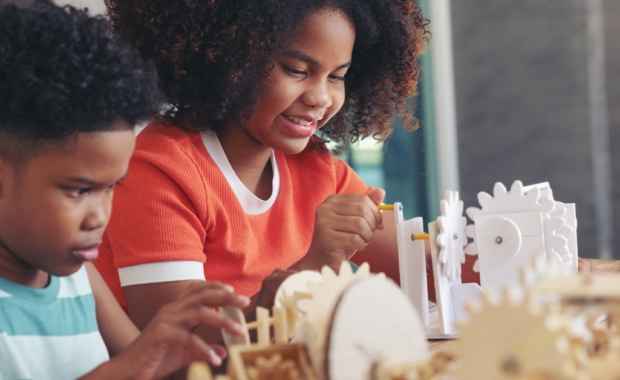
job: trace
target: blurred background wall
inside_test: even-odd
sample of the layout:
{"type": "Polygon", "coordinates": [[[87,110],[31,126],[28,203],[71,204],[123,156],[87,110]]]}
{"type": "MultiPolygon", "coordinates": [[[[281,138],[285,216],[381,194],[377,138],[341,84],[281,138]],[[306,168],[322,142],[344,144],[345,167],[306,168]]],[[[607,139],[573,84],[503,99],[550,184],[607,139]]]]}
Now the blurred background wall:
{"type": "Polygon", "coordinates": [[[579,251],[581,257],[620,257],[620,241],[614,246],[613,236],[620,229],[620,153],[613,150],[620,142],[620,11],[620,3],[616,0],[520,0],[460,0],[452,2],[452,17],[459,161],[461,192],[466,205],[477,205],[476,193],[483,190],[491,193],[494,182],[501,181],[508,187],[516,178],[527,184],[550,181],[556,200],[577,203],[579,251]],[[614,215],[619,223],[613,224],[614,215]]]}

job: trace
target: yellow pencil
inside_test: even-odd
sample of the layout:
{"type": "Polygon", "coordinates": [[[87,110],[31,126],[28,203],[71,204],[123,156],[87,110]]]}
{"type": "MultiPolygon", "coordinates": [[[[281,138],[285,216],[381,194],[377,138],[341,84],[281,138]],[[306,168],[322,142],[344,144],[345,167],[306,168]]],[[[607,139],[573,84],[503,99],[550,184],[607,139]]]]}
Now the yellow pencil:
{"type": "Polygon", "coordinates": [[[394,210],[394,205],[392,204],[390,205],[377,205],[378,209],[381,210],[394,210]]]}

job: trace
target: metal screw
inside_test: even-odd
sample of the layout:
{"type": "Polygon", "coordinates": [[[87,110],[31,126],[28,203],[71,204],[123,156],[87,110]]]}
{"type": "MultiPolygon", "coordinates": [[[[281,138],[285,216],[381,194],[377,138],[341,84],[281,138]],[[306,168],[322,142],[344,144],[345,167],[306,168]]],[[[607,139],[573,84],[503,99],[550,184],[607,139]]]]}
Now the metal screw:
{"type": "Polygon", "coordinates": [[[401,203],[399,206],[399,211],[402,211],[403,209],[403,207],[401,203]]]}
{"type": "Polygon", "coordinates": [[[502,237],[501,236],[497,236],[495,239],[495,241],[497,244],[501,244],[503,241],[502,237]]]}
{"type": "Polygon", "coordinates": [[[453,235],[453,239],[456,240],[460,237],[459,236],[458,233],[454,233],[453,235]]]}
{"type": "Polygon", "coordinates": [[[518,374],[520,371],[519,364],[515,358],[511,356],[508,356],[502,363],[502,370],[507,373],[514,374],[518,374]]]}
{"type": "Polygon", "coordinates": [[[411,235],[411,240],[414,241],[415,241],[415,238],[413,232],[411,235]]]}

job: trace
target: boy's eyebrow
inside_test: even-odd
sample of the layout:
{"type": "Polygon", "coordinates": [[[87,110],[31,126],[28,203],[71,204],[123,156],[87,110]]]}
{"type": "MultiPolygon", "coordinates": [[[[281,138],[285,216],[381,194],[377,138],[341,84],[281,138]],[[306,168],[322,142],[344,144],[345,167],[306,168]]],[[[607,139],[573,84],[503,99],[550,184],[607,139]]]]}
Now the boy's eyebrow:
{"type": "MultiPolygon", "coordinates": [[[[313,65],[320,66],[320,63],[313,58],[307,55],[300,51],[291,51],[289,52],[285,52],[284,55],[289,56],[293,58],[298,59],[302,61],[313,65]]],[[[351,66],[351,62],[350,61],[342,65],[337,68],[338,69],[349,67],[351,66]]]]}
{"type": "MultiPolygon", "coordinates": [[[[95,181],[87,178],[79,177],[75,177],[77,178],[70,178],[71,181],[82,183],[88,185],[96,185],[99,183],[95,181]]],[[[125,173],[121,178],[117,180],[117,182],[121,181],[125,179],[127,175],[127,173],[125,173]]]]}

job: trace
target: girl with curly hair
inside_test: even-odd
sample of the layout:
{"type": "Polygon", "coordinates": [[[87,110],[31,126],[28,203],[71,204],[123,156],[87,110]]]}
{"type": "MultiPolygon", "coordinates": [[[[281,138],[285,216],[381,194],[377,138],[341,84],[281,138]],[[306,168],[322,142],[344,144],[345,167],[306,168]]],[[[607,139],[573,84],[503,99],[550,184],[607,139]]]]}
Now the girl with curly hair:
{"type": "MultiPolygon", "coordinates": [[[[416,122],[403,107],[405,99],[414,96],[419,75],[416,63],[429,37],[426,21],[414,0],[106,0],[111,22],[123,38],[156,63],[161,87],[169,102],[161,121],[153,122],[139,135],[128,176],[114,198],[114,212],[96,265],[136,324],[143,327],[162,304],[174,299],[193,281],[220,280],[255,300],[253,304],[270,305],[275,285],[291,270],[319,269],[326,264],[337,269],[342,260],[351,260],[370,263],[372,271],[382,271],[398,281],[398,258],[392,218],[383,216],[375,205],[383,201],[385,191],[366,186],[347,164],[331,155],[324,143],[330,141],[340,145],[363,138],[386,139],[394,112],[401,114],[406,128],[415,130],[416,122]]],[[[195,332],[217,344],[220,337],[200,325],[195,332]]]]}

